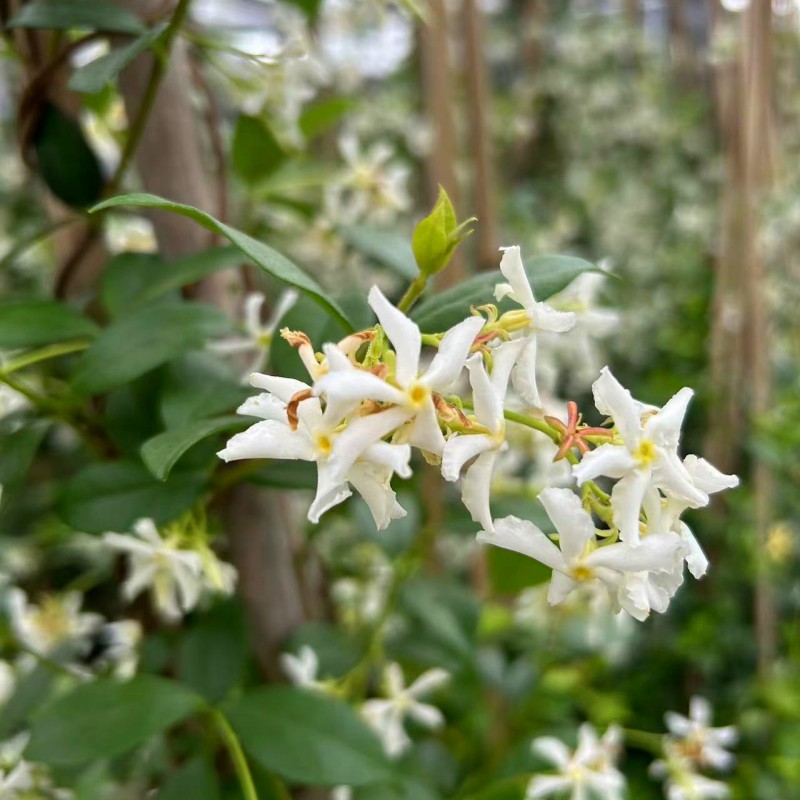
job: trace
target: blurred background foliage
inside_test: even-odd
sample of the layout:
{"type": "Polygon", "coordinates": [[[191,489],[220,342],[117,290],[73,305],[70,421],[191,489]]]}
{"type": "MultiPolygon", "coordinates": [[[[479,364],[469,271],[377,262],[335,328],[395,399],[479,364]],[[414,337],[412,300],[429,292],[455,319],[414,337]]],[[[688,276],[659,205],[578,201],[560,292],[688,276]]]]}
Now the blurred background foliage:
{"type": "MultiPolygon", "coordinates": [[[[620,313],[617,329],[598,344],[598,367],[608,362],[637,398],[659,404],[685,384],[696,389],[685,440],[743,476],[742,487],[693,524],[713,563],[705,580],[683,586],[669,614],[636,626],[590,597],[552,610],[544,600],[545,569],[503,550],[477,554],[471,524],[451,487],[436,484],[423,469],[402,489],[409,516],[376,534],[365,506],[354,499],[311,529],[301,519],[308,472],[267,467],[253,477],[287,504],[292,560],[306,596],[286,649],[313,646],[324,678],[351,675],[366,663],[365,691],[379,682],[376,667],[389,658],[413,673],[435,666],[451,671],[452,683],[438,696],[448,724],[439,736],[418,731],[401,767],[412,787],[359,791],[357,798],[521,799],[528,774],[544,767],[529,751],[530,738],[547,732],[571,739],[580,720],[660,733],[665,710],[683,709],[692,693],[710,698],[721,721],[739,726],[741,740],[729,786],[740,800],[797,798],[800,784],[800,638],[798,634],[798,326],[800,13],[793,3],[766,2],[768,26],[757,28],[758,11],[735,13],[716,1],[498,0],[390,4],[370,1],[194,0],[171,57],[180,52],[182,86],[204,173],[204,197],[181,197],[285,253],[336,297],[354,321],[370,324],[363,297],[372,280],[397,297],[416,270],[409,245],[413,223],[427,212],[437,182],[447,186],[461,218],[479,216],[478,231],[442,279],[443,286],[495,262],[498,245],[520,243],[524,254],[567,253],[598,262],[608,271],[598,302],[620,313]],[[729,209],[742,198],[756,221],[743,265],[731,264],[729,209]],[[736,182],[752,148],[772,152],[768,179],[736,182]],[[752,97],[741,87],[756,75],[770,112],[747,129],[752,97]],[[764,306],[750,313],[754,270],[764,306]],[[765,47],[748,55],[747,36],[765,47]]],[[[247,394],[229,357],[186,346],[99,395],[90,406],[106,437],[94,450],[58,419],[30,421],[30,407],[8,390],[0,430],[0,559],[6,586],[22,586],[30,597],[71,588],[84,592],[84,605],[116,620],[126,613],[142,625],[138,672],[173,676],[214,700],[262,683],[275,656],[249,644],[245,607],[252,597],[211,602],[174,627],[161,627],[143,601],[126,612],[116,591],[119,570],[93,534],[126,529],[140,515],[166,524],[202,503],[214,535],[226,524],[211,440],[190,449],[165,485],[155,482],[138,458],[142,443],[180,423],[231,411],[247,394]]],[[[171,308],[182,288],[241,261],[225,249],[199,260],[193,251],[223,244],[203,230],[187,247],[164,248],[163,232],[147,215],[115,210],[87,227],[83,210],[110,192],[158,185],[125,144],[131,141],[131,91],[117,74],[139,54],[97,68],[107,41],[119,55],[122,31],[81,41],[94,26],[73,23],[35,43],[48,24],[6,27],[2,65],[0,179],[1,286],[9,297],[48,297],[55,291],[105,326],[138,308],[171,308]],[[103,276],[81,277],[99,245],[103,276]],[[172,268],[185,277],[152,292],[152,286],[172,268]]],[[[53,773],[80,798],[173,797],[237,797],[229,768],[216,786],[213,752],[202,729],[188,725],[119,757],[53,773]]],[[[533,491],[549,458],[530,443],[531,462],[510,466],[498,487],[497,513],[543,519],[533,491]]],[[[552,395],[590,407],[591,372],[561,360],[550,387],[552,395]]],[[[342,330],[305,298],[280,323],[305,330],[317,346],[342,330]]],[[[217,306],[238,307],[245,292],[262,291],[274,310],[280,290],[269,277],[243,266],[217,306]]],[[[646,774],[652,756],[631,744],[623,763],[632,799],[660,797],[663,789],[646,774]]],[[[262,352],[275,374],[302,375],[295,353],[280,339],[261,338],[262,352]]],[[[76,377],[69,354],[55,368],[26,376],[45,396],[76,377]]],[[[19,340],[0,324],[0,343],[12,361],[19,349],[49,341],[19,340]]],[[[8,662],[23,655],[7,621],[0,642],[8,662]]],[[[2,725],[10,734],[36,703],[27,701],[2,725]]],[[[208,338],[223,339],[229,328],[210,319],[208,338]]],[[[279,797],[266,776],[257,776],[262,797],[279,797]]],[[[27,6],[3,2],[4,23],[27,6]]],[[[143,15],[148,27],[167,24],[157,13],[143,15]]],[[[87,333],[79,327],[51,341],[71,340],[87,333]]],[[[223,556],[236,548],[217,538],[223,556]]]]}

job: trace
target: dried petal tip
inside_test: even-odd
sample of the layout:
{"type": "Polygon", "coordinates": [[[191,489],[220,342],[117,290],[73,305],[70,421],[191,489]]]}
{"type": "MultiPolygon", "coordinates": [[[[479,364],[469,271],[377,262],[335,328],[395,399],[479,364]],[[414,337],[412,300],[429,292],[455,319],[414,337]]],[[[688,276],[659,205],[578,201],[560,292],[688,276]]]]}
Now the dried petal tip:
{"type": "Polygon", "coordinates": [[[282,328],[280,332],[281,337],[292,347],[300,347],[304,345],[311,346],[311,342],[307,334],[301,331],[293,331],[287,328],[282,328]]]}
{"type": "Polygon", "coordinates": [[[294,431],[297,429],[299,421],[298,416],[298,406],[302,401],[313,397],[313,389],[307,389],[298,392],[292,396],[287,406],[286,411],[290,429],[294,431]]]}

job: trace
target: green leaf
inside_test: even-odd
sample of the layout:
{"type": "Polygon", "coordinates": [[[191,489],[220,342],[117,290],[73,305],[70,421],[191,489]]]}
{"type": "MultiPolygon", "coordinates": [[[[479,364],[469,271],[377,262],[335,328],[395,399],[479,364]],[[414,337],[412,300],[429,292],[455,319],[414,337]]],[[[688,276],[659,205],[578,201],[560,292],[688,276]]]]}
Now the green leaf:
{"type": "Polygon", "coordinates": [[[395,781],[379,784],[374,784],[358,788],[353,795],[353,800],[439,800],[439,795],[430,787],[412,778],[405,776],[399,776],[395,781]]]}
{"type": "Polygon", "coordinates": [[[219,800],[220,796],[219,782],[213,765],[203,758],[196,758],[184,764],[167,778],[157,795],[158,800],[219,800]]]}
{"type": "Polygon", "coordinates": [[[181,644],[178,666],[178,676],[182,682],[196,691],[210,702],[219,702],[240,681],[248,658],[247,634],[241,606],[233,601],[217,606],[197,623],[184,637],[181,644]]]}
{"type": "Polygon", "coordinates": [[[151,517],[159,524],[171,521],[190,508],[202,491],[206,477],[206,471],[197,469],[176,471],[167,483],[156,480],[142,464],[126,460],[113,462],[92,464],[82,470],[65,484],[57,506],[60,516],[76,530],[97,534],[109,531],[127,531],[135,521],[143,516],[151,517]]]}
{"type": "Polygon", "coordinates": [[[343,116],[354,108],[355,104],[351,99],[343,97],[335,97],[308,104],[304,109],[299,119],[299,126],[301,131],[306,139],[311,139],[335,125],[343,116]]]}
{"type": "Polygon", "coordinates": [[[515,552],[496,547],[487,547],[486,552],[489,577],[489,582],[494,593],[504,595],[517,593],[525,589],[547,582],[551,575],[551,570],[539,562],[515,552]]]}
{"type": "Polygon", "coordinates": [[[79,393],[101,393],[135,379],[152,369],[189,350],[201,348],[209,339],[218,338],[230,332],[230,324],[223,313],[210,307],[195,303],[176,302],[168,304],[147,306],[115,321],[103,331],[81,356],[75,366],[73,388],[79,393]]]}
{"type": "Polygon", "coordinates": [[[158,255],[129,252],[119,254],[110,259],[101,277],[101,296],[104,307],[113,316],[121,316],[174,292],[184,286],[199,281],[213,272],[237,266],[242,260],[239,251],[232,247],[219,247],[196,253],[167,262],[158,255]]]}
{"type": "MultiPolygon", "coordinates": [[[[505,282],[505,277],[497,270],[480,274],[433,296],[423,302],[412,311],[411,316],[424,332],[442,332],[469,316],[470,307],[494,302],[494,288],[497,283],[505,282]]],[[[532,259],[525,264],[525,269],[537,300],[542,301],[561,291],[582,273],[597,270],[592,263],[576,257],[557,255],[546,255],[532,259]]],[[[506,299],[497,305],[501,312],[518,307],[512,300],[506,299]]]]}
{"type": "Polygon", "coordinates": [[[303,11],[309,19],[313,20],[317,17],[322,1],[323,0],[286,0],[288,3],[297,7],[303,11]]]}
{"type": "Polygon", "coordinates": [[[290,687],[276,686],[250,691],[225,707],[225,713],[249,755],[263,767],[293,782],[321,786],[347,785],[356,786],[391,779],[391,768],[376,737],[349,705],[324,695],[290,687]]]}
{"type": "Polygon", "coordinates": [[[0,348],[9,349],[34,347],[76,339],[93,337],[101,330],[93,321],[74,308],[55,301],[15,299],[0,303],[0,348]]]}
{"type": "Polygon", "coordinates": [[[45,434],[50,426],[50,422],[45,420],[24,420],[19,427],[13,427],[19,424],[19,420],[15,418],[7,417],[0,420],[0,485],[7,489],[14,487],[23,480],[38,449],[45,434]]]}
{"type": "Polygon", "coordinates": [[[257,183],[275,172],[286,159],[286,153],[267,124],[259,117],[242,114],[238,117],[234,130],[232,145],[232,163],[234,171],[247,183],[251,185],[257,183]]]}
{"type": "Polygon", "coordinates": [[[33,760],[56,765],[74,765],[117,756],[131,749],[202,709],[204,705],[202,698],[179,684],[151,675],[139,675],[126,682],[108,679],[99,679],[80,686],[47,706],[35,717],[26,756],[33,760]]]}
{"type": "Polygon", "coordinates": [[[113,49],[108,53],[77,69],[70,78],[67,85],[69,89],[80,93],[93,94],[101,91],[116,78],[118,74],[141,54],[151,47],[164,31],[169,23],[163,22],[155,26],[140,37],[123,47],[113,49]]]}
{"type": "Polygon", "coordinates": [[[244,427],[249,423],[244,417],[231,415],[219,418],[204,420],[198,420],[181,428],[170,430],[151,438],[142,445],[141,456],[145,464],[154,476],[160,480],[166,480],[174,466],[181,456],[197,443],[208,437],[222,432],[244,427]]]}
{"type": "Polygon", "coordinates": [[[255,484],[272,488],[297,489],[315,489],[317,484],[317,469],[315,463],[300,461],[280,461],[271,463],[250,477],[249,481],[255,484]]]}
{"type": "Polygon", "coordinates": [[[447,266],[458,244],[473,232],[469,227],[475,219],[470,219],[459,225],[451,202],[444,188],[440,186],[438,199],[430,215],[418,223],[412,235],[412,250],[421,274],[427,277],[437,274],[447,266]]]}
{"type": "Polygon", "coordinates": [[[0,740],[4,740],[13,734],[39,705],[48,698],[51,686],[56,676],[52,668],[42,664],[38,664],[30,671],[21,676],[17,681],[10,697],[0,708],[0,740]]]}
{"type": "Polygon", "coordinates": [[[104,181],[99,160],[89,145],[78,122],[67,115],[52,103],[46,102],[42,109],[32,141],[38,173],[52,193],[67,205],[77,208],[83,208],[97,201],[102,195],[104,181]]]}
{"type": "Polygon", "coordinates": [[[160,416],[167,429],[183,427],[190,421],[235,411],[255,390],[241,385],[238,374],[232,368],[230,364],[213,353],[202,351],[190,352],[170,363],[165,368],[160,405],[160,416]]]}
{"type": "Polygon", "coordinates": [[[405,279],[412,280],[418,277],[419,272],[412,249],[406,238],[399,233],[365,225],[340,226],[339,231],[343,239],[352,247],[363,255],[380,264],[387,267],[405,279]]]}
{"type": "Polygon", "coordinates": [[[162,428],[158,416],[158,405],[160,398],[161,376],[157,370],[142,376],[138,379],[111,391],[105,398],[103,421],[106,432],[117,447],[124,453],[138,459],[141,446],[147,440],[161,432],[162,428]]]}
{"type": "Polygon", "coordinates": [[[146,30],[143,24],[133,13],[104,0],[34,0],[23,6],[15,16],[7,23],[8,27],[47,29],[60,30],[85,29],[134,34],[141,34],[146,30]]]}
{"type": "Polygon", "coordinates": [[[110,199],[93,207],[92,212],[126,205],[166,210],[191,218],[206,228],[225,237],[257,265],[279,281],[295,287],[311,297],[346,328],[349,332],[354,329],[344,312],[334,300],[328,296],[314,280],[287,258],[267,245],[215,219],[211,216],[193,207],[172,202],[151,194],[131,194],[110,199]]]}

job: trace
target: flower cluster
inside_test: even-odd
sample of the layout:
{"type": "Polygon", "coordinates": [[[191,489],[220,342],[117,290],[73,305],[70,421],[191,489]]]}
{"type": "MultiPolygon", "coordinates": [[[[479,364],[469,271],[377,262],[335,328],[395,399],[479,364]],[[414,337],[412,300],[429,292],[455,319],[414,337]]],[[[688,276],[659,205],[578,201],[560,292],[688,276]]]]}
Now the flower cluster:
{"type": "Polygon", "coordinates": [[[558,310],[535,299],[518,247],[505,248],[499,267],[506,281],[496,286],[495,297],[518,305],[502,313],[496,305],[483,305],[445,332],[423,335],[416,323],[373,287],[368,298],[379,324],[316,351],[306,333],[284,329],[280,334],[297,349],[311,382],[254,373],[250,382],[265,392],[248,400],[238,411],[261,420],[231,439],[218,456],[227,461],[252,458],[299,459],[317,463],[318,490],[307,515],[312,522],[356,491],[365,499],[379,530],[405,514],[391,486],[392,476],[409,477],[412,447],[418,449],[429,463],[438,464],[446,481],[461,481],[461,500],[481,529],[478,540],[529,555],[554,569],[548,599],[558,604],[579,585],[594,579],[605,585],[616,607],[644,620],[652,610],[663,612],[682,582],[684,562],[695,577],[701,577],[709,566],[700,546],[680,516],[684,510],[708,505],[710,494],[737,485],[737,477],[722,474],[701,458],[679,456],[680,432],[692,391],[683,388],[662,409],[637,402],[605,367],[593,386],[596,407],[611,423],[602,427],[588,427],[572,401],[564,418],[508,412],[509,384],[527,406],[538,410],[542,404],[537,379],[537,352],[540,335],[568,332],[575,324],[575,313],[558,310]],[[556,444],[556,460],[567,459],[581,496],[569,488],[546,487],[539,496],[556,528],[558,546],[531,522],[511,517],[492,519],[490,496],[496,458],[508,445],[505,426],[508,418],[546,434],[556,444]],[[453,393],[465,368],[469,375],[470,398],[453,393]],[[423,360],[423,344],[437,349],[430,362],[423,360]],[[598,479],[615,481],[609,495],[596,483],[598,479]]]}

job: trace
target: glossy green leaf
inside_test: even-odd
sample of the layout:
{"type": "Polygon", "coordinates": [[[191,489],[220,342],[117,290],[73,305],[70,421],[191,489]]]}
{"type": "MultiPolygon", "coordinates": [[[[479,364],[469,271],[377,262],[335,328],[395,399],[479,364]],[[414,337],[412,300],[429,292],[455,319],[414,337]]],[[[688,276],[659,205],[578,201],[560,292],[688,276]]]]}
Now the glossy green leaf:
{"type": "Polygon", "coordinates": [[[36,155],[36,168],[42,179],[53,194],[64,203],[75,208],[83,208],[97,201],[102,195],[104,180],[99,160],[87,141],[78,122],[52,103],[46,102],[42,108],[32,140],[33,149],[36,155]]]}
{"type": "MultiPolygon", "coordinates": [[[[496,302],[494,296],[494,286],[506,280],[498,270],[480,274],[430,297],[422,302],[412,311],[411,316],[424,332],[443,332],[465,318],[470,314],[470,307],[496,302]]],[[[561,291],[582,273],[597,270],[594,264],[579,258],[559,255],[546,255],[529,260],[525,265],[526,272],[533,288],[537,300],[542,301],[561,291]]],[[[517,307],[509,298],[498,304],[501,312],[517,307]]]]}
{"type": "Polygon", "coordinates": [[[120,72],[141,54],[151,47],[166,29],[167,23],[157,25],[138,38],[125,46],[113,49],[106,54],[77,69],[70,78],[67,85],[69,89],[80,93],[91,94],[99,92],[109,84],[114,81],[120,72]]]}
{"type": "Polygon", "coordinates": [[[99,679],[79,686],[47,706],[35,717],[26,756],[32,760],[57,765],[74,765],[117,756],[131,749],[202,709],[205,703],[198,695],[179,684],[151,675],[139,675],[126,682],[109,679],[99,679]]]}
{"type": "Polygon", "coordinates": [[[110,199],[93,207],[92,212],[114,207],[127,206],[144,207],[174,212],[192,219],[208,229],[220,234],[226,238],[257,265],[278,280],[294,287],[307,294],[336,319],[349,331],[353,331],[353,326],[339,305],[309,276],[287,258],[267,245],[215,219],[208,214],[193,207],[172,202],[156,196],[147,194],[131,194],[110,199]]]}
{"type": "Polygon", "coordinates": [[[222,312],[202,304],[176,302],[168,305],[147,306],[114,322],[102,332],[81,356],[75,366],[73,388],[80,393],[101,393],[135,379],[152,369],[190,350],[202,348],[210,339],[219,338],[230,332],[230,324],[222,312]]]}
{"type": "Polygon", "coordinates": [[[343,97],[335,97],[311,103],[305,106],[299,120],[300,130],[307,139],[311,139],[335,125],[342,117],[354,108],[355,104],[351,99],[343,97]]]}
{"type": "Polygon", "coordinates": [[[7,23],[8,27],[62,30],[85,29],[134,34],[142,34],[145,30],[145,26],[133,13],[105,0],[35,0],[23,6],[15,16],[7,23]]]}
{"type": "Polygon", "coordinates": [[[233,169],[242,180],[249,184],[255,184],[272,174],[286,159],[286,153],[268,125],[259,117],[242,114],[238,118],[235,125],[232,144],[232,161],[233,169]]]}
{"type": "Polygon", "coordinates": [[[166,480],[174,466],[183,454],[196,444],[206,438],[222,432],[244,427],[250,423],[243,416],[231,416],[195,421],[181,428],[169,430],[146,441],[141,448],[141,458],[154,476],[160,480],[166,480]]]}
{"type": "Polygon", "coordinates": [[[356,786],[385,780],[391,776],[391,767],[376,737],[351,707],[343,702],[321,694],[290,687],[278,686],[250,691],[225,707],[225,713],[249,755],[262,766],[293,782],[320,786],[347,785],[356,786]]]}
{"type": "Polygon", "coordinates": [[[181,428],[193,420],[202,419],[228,412],[234,412],[247,398],[257,392],[250,387],[242,385],[238,374],[229,363],[214,353],[205,351],[196,351],[187,353],[165,366],[160,403],[160,417],[167,429],[181,428]]]}
{"type": "Polygon", "coordinates": [[[100,329],[94,322],[76,309],[59,302],[48,300],[36,300],[14,299],[0,303],[0,348],[12,349],[34,347],[71,340],[94,337],[100,329]]]}
{"type": "Polygon", "coordinates": [[[178,675],[181,682],[198,692],[210,702],[219,702],[240,681],[248,658],[248,644],[246,628],[241,606],[234,602],[228,602],[215,607],[188,631],[181,642],[178,664],[178,675]]]}
{"type": "Polygon", "coordinates": [[[107,531],[127,531],[135,521],[143,516],[151,517],[158,523],[169,522],[189,509],[203,490],[207,472],[197,469],[176,471],[166,483],[155,479],[143,464],[124,460],[113,462],[92,464],[67,481],[58,502],[58,510],[64,521],[76,530],[98,534],[107,531]]]}
{"type": "Polygon", "coordinates": [[[345,241],[352,247],[363,255],[377,263],[387,267],[400,276],[408,280],[412,280],[418,276],[419,272],[412,250],[407,238],[396,232],[365,225],[340,226],[339,231],[345,241]]]}

